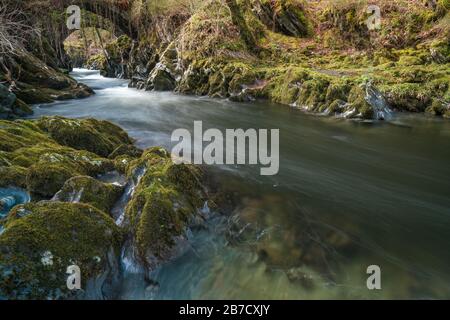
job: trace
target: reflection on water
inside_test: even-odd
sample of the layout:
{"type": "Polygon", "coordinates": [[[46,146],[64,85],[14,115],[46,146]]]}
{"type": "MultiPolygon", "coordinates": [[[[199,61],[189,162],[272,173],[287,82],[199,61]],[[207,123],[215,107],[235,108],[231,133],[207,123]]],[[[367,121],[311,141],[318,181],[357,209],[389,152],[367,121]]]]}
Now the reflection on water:
{"type": "Polygon", "coordinates": [[[164,93],[145,92],[127,88],[126,81],[99,77],[98,73],[78,70],[73,76],[96,89],[96,95],[83,100],[65,101],[38,107],[35,116],[55,114],[70,117],[91,117],[110,120],[125,128],[141,147],[160,145],[171,148],[170,134],[176,128],[192,128],[194,120],[202,120],[204,128],[256,128],[280,128],[280,174],[272,177],[261,177],[257,166],[229,166],[211,169],[229,194],[237,199],[233,217],[219,223],[215,220],[205,229],[194,231],[191,238],[192,248],[186,254],[155,271],[153,282],[143,281],[139,275],[126,277],[121,298],[161,298],[166,299],[199,298],[284,298],[289,299],[336,298],[450,298],[450,251],[450,125],[450,121],[413,115],[397,115],[389,123],[364,123],[309,116],[287,107],[267,103],[239,104],[226,101],[164,93]],[[378,292],[366,290],[366,268],[374,263],[382,269],[382,290],[378,292]]]}

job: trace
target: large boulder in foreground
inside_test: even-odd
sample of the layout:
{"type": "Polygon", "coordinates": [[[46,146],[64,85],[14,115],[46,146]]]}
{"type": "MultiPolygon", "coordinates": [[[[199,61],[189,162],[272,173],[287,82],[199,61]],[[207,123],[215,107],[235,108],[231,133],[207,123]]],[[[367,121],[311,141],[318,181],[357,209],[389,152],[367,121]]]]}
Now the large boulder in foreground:
{"type": "Polygon", "coordinates": [[[132,251],[136,259],[148,270],[155,268],[159,263],[169,260],[178,254],[186,240],[186,232],[191,223],[200,217],[199,209],[205,204],[206,195],[201,183],[201,173],[198,168],[182,164],[178,165],[173,163],[168,152],[161,148],[153,148],[144,152],[143,156],[129,165],[128,175],[138,181],[134,194],[126,209],[126,221],[131,233],[132,251]]]}
{"type": "Polygon", "coordinates": [[[112,219],[104,213],[88,205],[81,204],[54,202],[39,202],[15,207],[9,216],[6,228],[0,236],[0,297],[11,299],[44,299],[93,298],[97,299],[112,298],[113,287],[117,284],[119,271],[118,266],[118,259],[122,238],[121,232],[112,219]],[[70,291],[67,287],[67,267],[77,265],[81,271],[82,291],[70,291]]]}

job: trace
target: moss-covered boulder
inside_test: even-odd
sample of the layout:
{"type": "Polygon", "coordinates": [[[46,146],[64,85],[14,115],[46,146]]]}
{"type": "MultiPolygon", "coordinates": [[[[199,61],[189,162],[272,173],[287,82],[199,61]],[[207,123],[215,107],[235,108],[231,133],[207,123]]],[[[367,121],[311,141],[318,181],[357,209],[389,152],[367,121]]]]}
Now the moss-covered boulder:
{"type": "Polygon", "coordinates": [[[32,147],[18,149],[11,154],[13,166],[15,165],[27,168],[26,182],[27,188],[31,193],[45,198],[52,197],[55,193],[61,189],[67,179],[75,176],[84,175],[96,176],[114,169],[114,165],[111,160],[99,157],[95,154],[85,151],[75,150],[71,148],[58,146],[57,144],[39,144],[32,147]]]}
{"type": "Polygon", "coordinates": [[[63,187],[55,196],[53,200],[64,202],[83,203],[88,204],[104,212],[109,213],[123,192],[123,187],[113,184],[107,184],[88,176],[78,176],[70,179],[65,182],[63,187]]]}
{"type": "Polygon", "coordinates": [[[101,70],[101,74],[106,77],[129,78],[130,76],[127,69],[128,65],[128,61],[130,57],[130,52],[133,46],[133,42],[131,38],[126,35],[123,35],[107,44],[105,49],[108,55],[108,58],[104,57],[106,61],[102,61],[103,58],[97,57],[97,62],[101,64],[102,69],[101,70]]]}
{"type": "Polygon", "coordinates": [[[14,186],[26,188],[36,197],[48,199],[54,196],[63,186],[68,179],[77,176],[89,176],[93,177],[114,170],[117,162],[113,158],[127,156],[130,162],[140,155],[142,151],[133,146],[131,138],[120,128],[109,122],[89,119],[83,120],[71,120],[58,117],[52,118],[50,117],[35,121],[28,120],[6,121],[0,121],[0,186],[14,186]],[[112,155],[111,160],[105,157],[112,155]]]}
{"type": "Polygon", "coordinates": [[[166,49],[162,52],[158,62],[150,73],[146,82],[146,90],[165,91],[172,91],[176,88],[176,84],[179,78],[181,78],[181,70],[177,69],[178,55],[177,48],[175,42],[170,43],[166,49]]]}
{"type": "Polygon", "coordinates": [[[60,144],[81,150],[86,150],[95,153],[100,156],[107,157],[116,150],[115,154],[120,155],[116,149],[125,145],[131,150],[133,141],[124,130],[110,122],[92,119],[70,119],[59,117],[45,117],[37,120],[37,125],[52,138],[60,144]]]}
{"type": "Polygon", "coordinates": [[[131,158],[136,158],[141,156],[143,152],[143,151],[132,144],[121,144],[115,149],[110,153],[108,157],[111,159],[115,159],[122,156],[127,156],[131,158]]]}
{"type": "Polygon", "coordinates": [[[104,213],[88,205],[82,204],[54,202],[41,202],[17,206],[10,214],[6,228],[0,236],[0,297],[6,297],[10,299],[57,299],[83,297],[100,299],[107,297],[112,298],[112,288],[116,284],[118,273],[118,259],[122,238],[121,232],[112,219],[104,213]],[[67,267],[77,265],[81,271],[82,291],[70,291],[67,287],[67,267]]]}
{"type": "Polygon", "coordinates": [[[132,245],[140,263],[150,270],[163,261],[169,260],[176,254],[180,244],[185,240],[185,233],[191,222],[199,214],[197,209],[202,207],[206,197],[201,182],[201,173],[198,168],[182,164],[178,165],[173,163],[167,151],[161,148],[153,148],[144,152],[143,156],[128,165],[128,176],[132,178],[139,174],[142,175],[133,196],[126,209],[126,221],[129,226],[132,237],[132,245]]]}
{"type": "Polygon", "coordinates": [[[48,103],[57,100],[62,100],[87,97],[93,94],[93,90],[83,84],[77,83],[74,79],[55,68],[48,65],[31,53],[22,50],[17,52],[17,54],[8,58],[5,62],[11,72],[6,81],[12,86],[13,93],[23,102],[27,104],[44,103],[48,103]]]}
{"type": "Polygon", "coordinates": [[[102,75],[103,74],[107,75],[105,70],[109,69],[108,68],[108,62],[106,57],[104,53],[100,53],[89,57],[85,64],[85,67],[91,70],[100,70],[102,75]]]}

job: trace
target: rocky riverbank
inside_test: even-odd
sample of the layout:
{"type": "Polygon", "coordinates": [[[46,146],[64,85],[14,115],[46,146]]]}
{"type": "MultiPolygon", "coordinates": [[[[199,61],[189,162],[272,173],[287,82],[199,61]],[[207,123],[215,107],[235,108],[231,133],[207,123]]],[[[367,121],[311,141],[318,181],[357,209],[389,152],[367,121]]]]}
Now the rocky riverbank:
{"type": "Polygon", "coordinates": [[[33,113],[31,105],[39,103],[50,103],[56,100],[63,100],[87,97],[94,94],[93,90],[86,86],[77,82],[68,75],[68,70],[64,70],[52,67],[47,64],[32,54],[26,51],[18,51],[16,56],[1,57],[2,64],[6,72],[0,72],[0,119],[8,119],[27,116],[33,113]]]}
{"type": "Polygon", "coordinates": [[[146,90],[169,91],[231,99],[235,101],[250,101],[256,99],[267,99],[311,112],[348,118],[371,119],[384,119],[391,110],[429,113],[450,118],[450,52],[449,3],[445,0],[438,1],[435,8],[418,1],[378,1],[382,14],[382,25],[380,30],[369,31],[366,21],[370,15],[366,13],[367,5],[365,1],[342,2],[336,1],[211,1],[206,2],[189,14],[177,14],[169,7],[165,8],[167,15],[159,17],[159,23],[172,26],[163,31],[151,26],[146,40],[134,41],[126,36],[121,36],[106,47],[107,57],[103,54],[90,57],[87,67],[102,69],[102,75],[131,78],[130,86],[146,90]]]}
{"type": "MultiPolygon", "coordinates": [[[[436,7],[426,7],[422,1],[378,1],[383,15],[382,30],[369,31],[365,22],[367,2],[361,1],[276,1],[210,0],[197,2],[188,10],[170,4],[151,9],[141,1],[128,1],[121,8],[133,16],[129,22],[139,32],[122,32],[84,61],[78,50],[72,60],[102,71],[102,75],[130,79],[130,86],[145,90],[169,91],[242,101],[265,99],[313,113],[353,119],[387,119],[392,111],[424,112],[450,118],[450,93],[449,4],[447,0],[438,0],[436,7]]],[[[124,130],[109,122],[92,119],[76,120],[56,117],[34,120],[0,120],[0,298],[114,298],[124,269],[140,269],[147,276],[159,265],[177,256],[187,245],[187,232],[191,226],[203,225],[205,208],[212,206],[201,168],[173,164],[166,150],[156,147],[146,150],[139,150],[124,130]],[[82,268],[83,290],[75,294],[66,288],[66,268],[74,264],[82,268]],[[105,183],[101,177],[112,173],[121,178],[115,183],[105,183]]],[[[39,46],[33,43],[0,58],[0,118],[9,119],[31,115],[31,104],[86,97],[94,94],[91,89],[77,82],[68,75],[71,66],[59,43],[50,43],[51,33],[58,29],[49,29],[40,38],[39,46]]],[[[323,266],[331,254],[307,237],[310,227],[299,222],[300,228],[293,228],[276,235],[269,241],[264,238],[254,246],[259,258],[270,264],[289,268],[289,278],[312,286],[298,265],[311,267],[330,277],[331,272],[323,266]],[[285,245],[288,239],[298,239],[296,245],[285,245]]],[[[255,209],[278,213],[280,199],[269,197],[242,205],[247,216],[241,220],[231,221],[228,238],[231,244],[259,237],[261,230],[246,227],[254,223],[255,209]]],[[[318,232],[324,245],[343,251],[354,251],[347,235],[325,229],[318,232]]],[[[63,25],[60,12],[53,25],[63,25]]]]}
{"type": "Polygon", "coordinates": [[[0,297],[49,299],[72,298],[114,298],[115,288],[120,281],[122,252],[125,248],[130,255],[127,261],[143,268],[149,272],[161,263],[171,259],[185,238],[185,232],[191,224],[201,218],[200,210],[208,199],[199,169],[184,165],[174,165],[166,151],[160,147],[143,151],[133,146],[133,142],[123,130],[109,122],[90,119],[79,120],[51,117],[33,121],[0,121],[0,185],[2,197],[15,196],[18,188],[31,195],[31,203],[18,204],[1,219],[2,231],[0,238],[0,297]],[[72,265],[79,266],[83,274],[82,291],[75,294],[66,287],[66,268],[72,265]],[[125,184],[109,184],[101,181],[101,176],[112,171],[124,178],[125,184]],[[124,195],[129,200],[120,211],[114,210],[116,204],[124,195]],[[116,224],[117,214],[123,217],[116,224]]]}
{"type": "Polygon", "coordinates": [[[50,41],[56,27],[65,22],[55,7],[48,6],[50,23],[40,38],[33,37],[24,49],[3,57],[0,72],[1,118],[28,115],[31,111],[28,104],[50,102],[55,100],[86,97],[93,93],[90,89],[77,83],[66,74],[71,67],[69,54],[74,63],[101,70],[104,76],[130,79],[130,86],[146,90],[169,91],[231,99],[237,101],[264,99],[302,109],[308,112],[348,118],[371,119],[384,119],[390,111],[424,112],[439,116],[450,117],[449,69],[450,51],[450,5],[448,0],[439,0],[432,6],[426,1],[377,1],[382,17],[380,29],[369,30],[367,22],[371,15],[367,13],[368,2],[364,1],[225,0],[192,1],[190,7],[170,2],[154,6],[138,1],[130,1],[119,8],[129,15],[130,32],[124,33],[122,29],[117,37],[97,27],[99,20],[104,28],[113,28],[115,21],[86,11],[84,18],[96,26],[67,39],[64,47],[62,41],[50,41]],[[81,34],[90,35],[86,42],[83,55],[81,34]]]}

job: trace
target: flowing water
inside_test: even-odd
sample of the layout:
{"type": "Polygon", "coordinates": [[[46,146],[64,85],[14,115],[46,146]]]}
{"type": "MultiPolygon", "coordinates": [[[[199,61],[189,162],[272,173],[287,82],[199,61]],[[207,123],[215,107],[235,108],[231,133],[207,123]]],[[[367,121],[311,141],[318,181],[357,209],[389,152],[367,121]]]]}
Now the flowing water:
{"type": "Polygon", "coordinates": [[[154,284],[149,285],[138,275],[126,276],[120,297],[126,299],[220,299],[252,299],[381,298],[450,298],[450,121],[409,114],[395,115],[389,122],[367,123],[307,115],[293,108],[262,102],[247,104],[167,93],[146,92],[128,88],[125,80],[103,78],[95,71],[75,70],[74,77],[96,90],[96,95],[87,99],[67,101],[38,106],[34,116],[57,115],[69,117],[91,117],[113,121],[128,131],[140,147],[160,145],[170,149],[172,130],[179,128],[193,129],[194,120],[202,120],[204,129],[211,128],[280,128],[280,171],[277,176],[259,176],[259,166],[224,166],[211,169],[221,184],[239,199],[233,219],[214,215],[206,228],[192,231],[189,250],[179,258],[164,265],[153,273],[154,284]],[[381,267],[381,290],[367,290],[367,268],[370,264],[381,267]],[[230,220],[240,221],[242,234],[236,242],[228,236],[230,220]]]}

